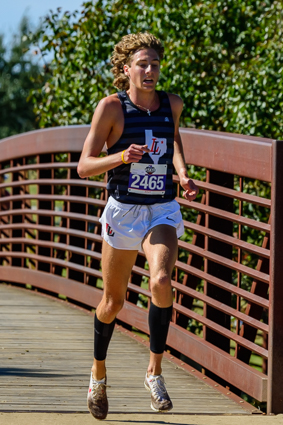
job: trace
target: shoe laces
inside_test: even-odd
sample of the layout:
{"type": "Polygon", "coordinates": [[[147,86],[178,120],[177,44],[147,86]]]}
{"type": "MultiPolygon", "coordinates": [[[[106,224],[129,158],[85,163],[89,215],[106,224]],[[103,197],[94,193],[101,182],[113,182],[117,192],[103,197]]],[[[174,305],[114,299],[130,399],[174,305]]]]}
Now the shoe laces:
{"type": "Polygon", "coordinates": [[[91,384],[93,395],[96,396],[104,396],[106,393],[106,388],[107,388],[111,387],[105,383],[94,381],[96,380],[92,380],[92,386],[91,384]]]}
{"type": "Polygon", "coordinates": [[[159,377],[153,377],[148,379],[150,383],[151,392],[154,397],[160,399],[168,398],[167,397],[167,391],[166,391],[164,378],[161,376],[157,376],[159,377]]]}

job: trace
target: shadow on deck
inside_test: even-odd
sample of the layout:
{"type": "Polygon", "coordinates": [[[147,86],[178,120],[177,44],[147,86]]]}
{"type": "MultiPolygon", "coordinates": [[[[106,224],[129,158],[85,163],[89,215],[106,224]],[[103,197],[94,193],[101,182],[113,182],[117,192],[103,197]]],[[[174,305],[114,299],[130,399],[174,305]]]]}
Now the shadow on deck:
{"type": "MultiPolygon", "coordinates": [[[[92,315],[70,305],[32,292],[2,284],[0,288],[0,400],[0,412],[87,412],[86,398],[93,352],[93,319],[92,315]]],[[[148,360],[148,348],[128,336],[116,327],[110,346],[108,360],[108,383],[112,387],[108,390],[110,413],[151,413],[149,393],[144,389],[143,382],[148,360]]],[[[167,382],[167,387],[174,405],[173,414],[244,414],[253,413],[245,402],[236,402],[205,383],[168,358],[164,358],[163,372],[167,382]]]]}

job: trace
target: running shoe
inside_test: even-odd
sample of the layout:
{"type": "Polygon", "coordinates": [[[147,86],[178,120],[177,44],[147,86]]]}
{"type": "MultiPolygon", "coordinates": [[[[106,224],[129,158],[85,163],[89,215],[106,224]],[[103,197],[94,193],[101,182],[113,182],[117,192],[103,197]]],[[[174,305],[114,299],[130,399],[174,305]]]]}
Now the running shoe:
{"type": "Polygon", "coordinates": [[[151,407],[153,411],[160,412],[165,412],[170,411],[173,407],[172,402],[167,392],[164,379],[162,375],[151,375],[147,376],[147,372],[146,374],[144,384],[145,388],[151,393],[151,407]]]}
{"type": "Polygon", "coordinates": [[[101,420],[105,419],[107,415],[108,411],[108,403],[106,391],[107,386],[105,381],[107,381],[106,376],[103,380],[99,381],[94,380],[92,376],[92,372],[91,372],[89,388],[88,392],[87,401],[88,409],[94,418],[101,420]]]}

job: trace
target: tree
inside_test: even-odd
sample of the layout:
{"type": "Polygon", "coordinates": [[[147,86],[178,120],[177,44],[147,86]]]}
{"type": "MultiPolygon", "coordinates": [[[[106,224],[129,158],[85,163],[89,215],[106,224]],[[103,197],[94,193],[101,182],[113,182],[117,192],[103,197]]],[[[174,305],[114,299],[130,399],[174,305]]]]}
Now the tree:
{"type": "Polygon", "coordinates": [[[257,0],[221,0],[187,1],[167,0],[163,2],[148,0],[134,0],[127,2],[120,0],[85,1],[81,14],[61,13],[59,9],[46,17],[41,31],[34,36],[41,38],[39,48],[43,55],[51,52],[55,55],[50,65],[46,68],[47,82],[39,89],[33,90],[32,95],[36,113],[41,127],[89,123],[96,105],[101,98],[116,91],[113,87],[109,61],[114,44],[127,32],[149,31],[163,40],[166,48],[159,88],[180,94],[185,103],[182,125],[191,125],[200,128],[277,138],[281,137],[283,126],[282,110],[283,68],[282,33],[282,2],[274,0],[261,1],[257,0]]]}
{"type": "Polygon", "coordinates": [[[33,111],[33,107],[32,103],[27,102],[30,90],[38,87],[38,84],[31,80],[36,79],[40,71],[39,66],[33,62],[30,52],[29,54],[30,42],[26,35],[29,30],[29,23],[27,18],[23,18],[20,25],[19,32],[14,38],[10,51],[4,46],[3,35],[0,35],[0,108],[1,112],[0,119],[0,138],[6,137],[23,132],[35,129],[37,127],[36,120],[36,116],[33,111]]]}

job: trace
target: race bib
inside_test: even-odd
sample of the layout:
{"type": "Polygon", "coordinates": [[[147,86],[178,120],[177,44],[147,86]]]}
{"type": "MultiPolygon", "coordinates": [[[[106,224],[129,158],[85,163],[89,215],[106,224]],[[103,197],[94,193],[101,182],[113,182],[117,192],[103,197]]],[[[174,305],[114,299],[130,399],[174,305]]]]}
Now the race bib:
{"type": "Polygon", "coordinates": [[[165,194],[165,190],[167,169],[167,164],[146,164],[132,163],[131,166],[129,179],[128,192],[133,193],[137,193],[151,195],[161,195],[165,194]]]}

